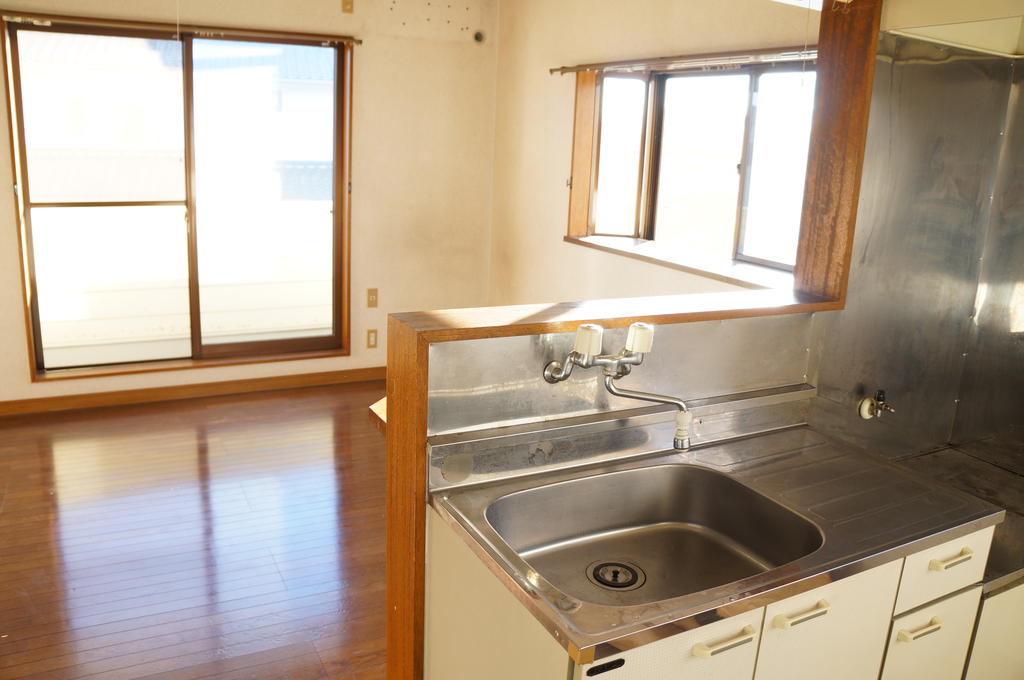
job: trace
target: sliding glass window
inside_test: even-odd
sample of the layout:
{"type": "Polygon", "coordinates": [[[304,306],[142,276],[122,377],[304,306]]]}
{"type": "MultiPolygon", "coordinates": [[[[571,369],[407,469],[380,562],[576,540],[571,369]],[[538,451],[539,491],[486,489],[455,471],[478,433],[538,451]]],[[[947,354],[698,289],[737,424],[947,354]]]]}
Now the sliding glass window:
{"type": "MultiPolygon", "coordinates": [[[[661,248],[645,250],[645,254],[663,252],[668,260],[685,258],[691,266],[735,260],[791,271],[796,259],[816,82],[816,66],[809,53],[787,55],[757,63],[660,71],[636,64],[600,74],[597,91],[595,152],[591,170],[596,189],[592,192],[587,233],[593,236],[615,236],[632,241],[653,241],[661,248]]],[[[737,62],[754,59],[751,55],[736,55],[737,62]]]]}
{"type": "Polygon", "coordinates": [[[345,216],[347,212],[347,68],[350,46],[342,41],[196,37],[191,34],[50,23],[9,23],[8,64],[15,116],[18,180],[36,366],[38,370],[184,358],[197,359],[347,349],[345,216]]]}

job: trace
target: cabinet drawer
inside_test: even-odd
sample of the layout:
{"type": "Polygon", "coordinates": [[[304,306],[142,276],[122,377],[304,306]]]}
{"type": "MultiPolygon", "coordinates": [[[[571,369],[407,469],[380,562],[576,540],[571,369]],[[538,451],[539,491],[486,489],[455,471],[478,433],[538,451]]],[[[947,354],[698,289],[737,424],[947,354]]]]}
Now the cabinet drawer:
{"type": "Polygon", "coordinates": [[[762,680],[876,680],[880,668],[903,561],[898,560],[769,605],[766,610],[755,679],[762,680]]]}
{"type": "Polygon", "coordinates": [[[993,534],[994,526],[920,552],[906,558],[896,604],[895,612],[899,614],[981,581],[984,571],[993,534]]]}
{"type": "Polygon", "coordinates": [[[930,680],[961,680],[982,589],[980,585],[969,590],[949,597],[894,619],[881,680],[917,680],[924,677],[930,680]]]}
{"type": "Polygon", "coordinates": [[[584,680],[592,677],[607,680],[750,680],[753,675],[764,610],[758,609],[666,638],[597,662],[579,667],[575,677],[584,680]]]}

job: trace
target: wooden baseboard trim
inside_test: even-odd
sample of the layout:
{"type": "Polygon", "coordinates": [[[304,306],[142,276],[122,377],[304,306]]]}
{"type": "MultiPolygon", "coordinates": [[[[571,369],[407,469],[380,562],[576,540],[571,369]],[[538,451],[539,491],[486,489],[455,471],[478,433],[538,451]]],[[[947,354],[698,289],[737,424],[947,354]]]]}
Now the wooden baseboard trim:
{"type": "Polygon", "coordinates": [[[19,415],[100,407],[134,404],[295,388],[359,382],[385,379],[386,367],[371,367],[358,369],[313,373],[195,384],[49,397],[6,401],[0,401],[0,416],[19,415]]]}

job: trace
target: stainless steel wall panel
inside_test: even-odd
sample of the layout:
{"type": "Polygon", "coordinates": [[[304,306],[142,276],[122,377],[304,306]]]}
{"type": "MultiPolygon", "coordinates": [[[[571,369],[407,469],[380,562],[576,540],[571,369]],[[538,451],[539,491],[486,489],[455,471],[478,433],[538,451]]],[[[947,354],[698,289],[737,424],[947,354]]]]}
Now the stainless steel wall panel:
{"type": "Polygon", "coordinates": [[[815,315],[813,344],[820,353],[810,382],[818,386],[819,396],[812,408],[811,423],[864,447],[893,457],[944,445],[950,440],[979,274],[979,260],[994,189],[996,151],[999,147],[1011,77],[1010,61],[915,40],[883,35],[880,44],[846,310],[815,315]],[[858,400],[883,387],[897,411],[878,420],[864,421],[856,415],[858,400]]]}
{"type": "Polygon", "coordinates": [[[999,158],[993,210],[985,246],[974,320],[953,436],[953,442],[967,442],[996,435],[1024,441],[1024,104],[1021,100],[1024,83],[1024,64],[1019,64],[1015,70],[1007,111],[1003,146],[999,158]]]}
{"type": "MultiPolygon", "coordinates": [[[[573,343],[574,333],[564,333],[435,343],[429,349],[428,431],[430,435],[525,422],[535,422],[607,411],[634,409],[644,403],[612,396],[603,388],[600,369],[575,369],[569,380],[553,385],[543,381],[542,368],[553,359],[563,360],[573,343]]],[[[620,383],[624,387],[693,399],[806,382],[811,315],[794,315],[658,326],[653,352],[620,383]]],[[[618,351],[625,341],[625,328],[606,331],[603,345],[606,352],[618,351]]]]}

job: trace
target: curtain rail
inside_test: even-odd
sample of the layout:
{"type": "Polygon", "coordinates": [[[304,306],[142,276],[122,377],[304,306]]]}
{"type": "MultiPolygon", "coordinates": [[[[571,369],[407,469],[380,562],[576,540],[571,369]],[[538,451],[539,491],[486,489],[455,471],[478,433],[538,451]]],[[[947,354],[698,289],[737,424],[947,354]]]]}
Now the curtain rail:
{"type": "Polygon", "coordinates": [[[344,44],[357,45],[362,44],[362,40],[356,37],[308,33],[186,24],[110,19],[39,13],[0,9],[0,13],[4,22],[26,24],[44,27],[93,27],[168,33],[172,35],[187,33],[200,37],[239,38],[247,38],[259,40],[301,41],[307,43],[344,44]]]}
{"type": "Polygon", "coordinates": [[[553,74],[564,74],[585,71],[612,72],[628,72],[658,70],[691,70],[720,67],[733,67],[751,64],[767,64],[816,60],[817,54],[816,46],[796,46],[739,52],[728,52],[653,58],[649,59],[614,61],[552,68],[548,71],[553,74]]]}

